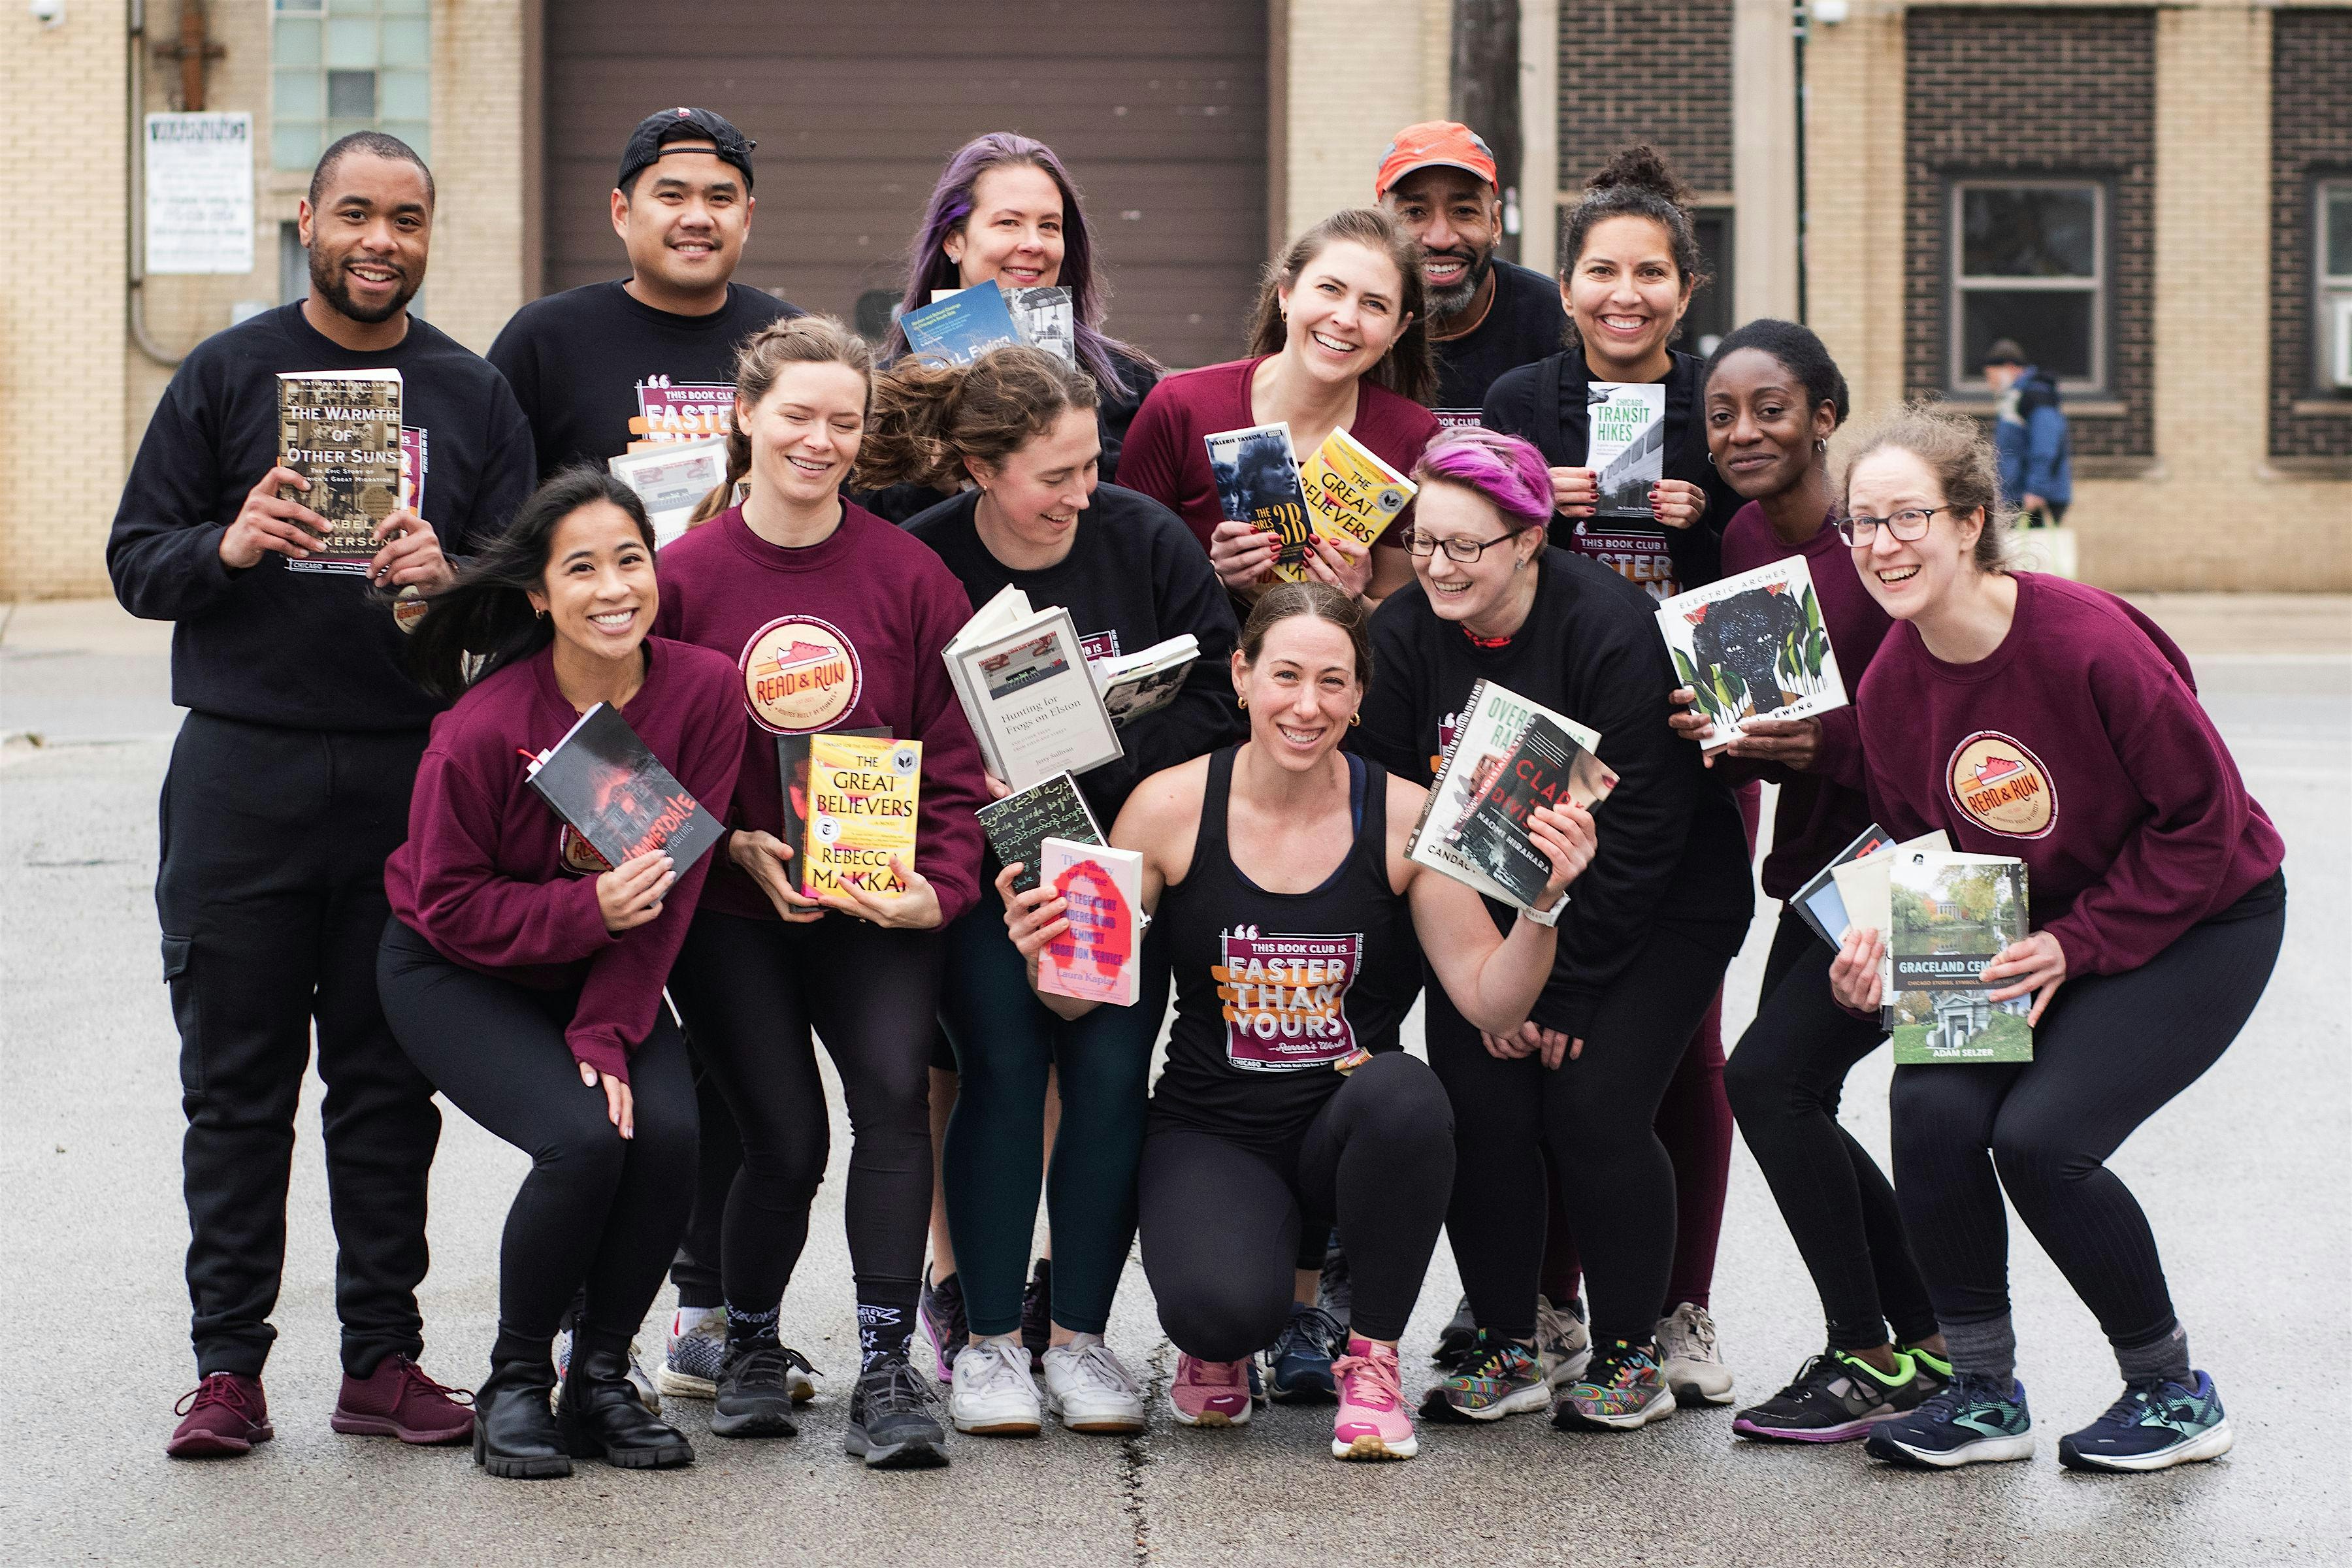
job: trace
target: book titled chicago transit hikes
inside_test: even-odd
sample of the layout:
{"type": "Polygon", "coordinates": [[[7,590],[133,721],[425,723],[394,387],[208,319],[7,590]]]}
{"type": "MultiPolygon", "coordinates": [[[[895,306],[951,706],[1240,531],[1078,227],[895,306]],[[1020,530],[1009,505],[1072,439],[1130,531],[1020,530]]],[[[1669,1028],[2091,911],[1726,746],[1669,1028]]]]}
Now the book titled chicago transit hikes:
{"type": "Polygon", "coordinates": [[[1597,757],[1598,732],[1494,682],[1482,679],[1472,688],[1461,712],[1445,728],[1444,755],[1408,845],[1408,858],[1472,886],[1483,894],[1519,909],[1536,908],[1552,873],[1549,860],[1528,831],[1532,809],[1567,798],[1593,810],[1613,792],[1618,777],[1597,757]]]}
{"type": "Polygon", "coordinates": [[[2032,993],[1996,1003],[1979,973],[2003,949],[2024,939],[2029,930],[2027,871],[2021,861],[2010,858],[1921,849],[1897,852],[1890,859],[1893,1047],[1896,1065],[2027,1062],[2032,1060],[2032,993]]]}
{"type": "MultiPolygon", "coordinates": [[[[1313,537],[1329,542],[1346,540],[1367,550],[1417,493],[1417,486],[1344,430],[1336,428],[1300,468],[1300,480],[1313,537]]],[[[1278,579],[1296,583],[1309,580],[1305,547],[1293,561],[1278,557],[1273,572],[1278,579]]]]}
{"type": "Polygon", "coordinates": [[[1664,600],[1655,613],[1680,684],[1695,691],[1695,710],[1713,721],[1714,731],[1703,744],[1709,752],[1729,744],[1747,718],[1802,719],[1847,705],[1848,699],[1804,558],[1791,556],[1664,600]]]}
{"type": "Polygon", "coordinates": [[[1665,389],[1662,384],[1632,384],[1594,381],[1589,384],[1587,467],[1595,473],[1599,495],[1596,516],[1650,519],[1655,515],[1648,498],[1650,488],[1663,477],[1665,389]]]}
{"type": "Polygon", "coordinates": [[[723,826],[659,761],[611,705],[600,702],[586,712],[565,736],[530,763],[527,781],[566,825],[611,868],[656,849],[668,853],[680,877],[723,835],[723,826]]]}
{"type": "Polygon", "coordinates": [[[301,560],[287,559],[288,570],[364,575],[382,544],[374,536],[376,527],[408,501],[404,470],[423,459],[422,446],[404,462],[402,420],[403,379],[397,369],[278,374],[279,464],[311,481],[309,490],[282,486],[279,497],[310,508],[326,522],[325,548],[301,560]]]}
{"type": "Polygon", "coordinates": [[[843,895],[853,886],[881,896],[903,893],[908,884],[892,865],[912,870],[917,849],[921,756],[920,742],[836,732],[815,733],[809,739],[808,816],[802,868],[802,890],[809,896],[843,895]]]}
{"type": "Polygon", "coordinates": [[[1210,434],[1203,438],[1223,518],[1275,536],[1277,542],[1275,570],[1302,569],[1309,541],[1314,531],[1286,421],[1210,434]]]}
{"type": "Polygon", "coordinates": [[[1137,998],[1141,918],[1142,859],[1141,853],[1049,837],[1040,845],[1041,877],[1065,902],[1069,929],[1048,944],[1039,956],[1037,987],[1043,993],[1121,1006],[1133,1005],[1137,998]]]}
{"type": "Polygon", "coordinates": [[[1079,845],[1099,845],[1106,842],[1098,824],[1072,775],[1064,771],[1034,785],[979,807],[974,814],[1000,866],[1022,865],[1013,883],[1015,891],[1024,891],[1041,885],[1041,846],[1050,837],[1079,845]]]}

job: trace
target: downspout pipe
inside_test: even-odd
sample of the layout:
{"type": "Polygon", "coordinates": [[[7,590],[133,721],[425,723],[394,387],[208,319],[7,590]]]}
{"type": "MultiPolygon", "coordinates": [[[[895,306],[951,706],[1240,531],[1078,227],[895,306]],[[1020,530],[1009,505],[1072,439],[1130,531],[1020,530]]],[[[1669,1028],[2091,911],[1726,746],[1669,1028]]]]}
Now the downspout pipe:
{"type": "Polygon", "coordinates": [[[128,44],[128,195],[127,206],[128,252],[127,319],[129,339],[143,356],[164,368],[175,368],[184,356],[171,353],[152,340],[144,320],[144,273],[143,243],[144,181],[143,149],[144,57],[146,52],[144,0],[130,0],[128,44]]]}

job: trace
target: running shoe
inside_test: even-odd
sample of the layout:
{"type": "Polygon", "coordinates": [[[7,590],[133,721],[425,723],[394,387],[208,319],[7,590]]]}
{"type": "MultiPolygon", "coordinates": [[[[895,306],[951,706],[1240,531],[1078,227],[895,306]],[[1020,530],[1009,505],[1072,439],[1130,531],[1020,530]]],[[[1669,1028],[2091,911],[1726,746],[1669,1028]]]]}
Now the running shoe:
{"type": "Polygon", "coordinates": [[[801,1353],[764,1335],[733,1350],[716,1382],[710,1427],[714,1436],[744,1438],[785,1437],[796,1435],[794,1382],[806,1383],[810,1364],[801,1353]]]}
{"type": "Polygon", "coordinates": [[[1882,1421],[1872,1428],[1864,1447],[1872,1458],[1906,1468],[1945,1469],[1969,1464],[2025,1459],[2032,1454],[2032,1423],[2021,1382],[2013,1379],[2006,1385],[1993,1378],[1961,1373],[1945,1389],[1906,1415],[1882,1421]]]}
{"type": "Polygon", "coordinates": [[[183,1417],[167,1443],[165,1452],[171,1457],[185,1458],[240,1456],[275,1436],[259,1379],[225,1372],[208,1374],[175,1405],[174,1413],[183,1417]]]}
{"type": "Polygon", "coordinates": [[[947,1466],[946,1434],[930,1412],[939,1399],[902,1352],[878,1356],[861,1372],[851,1399],[844,1441],[845,1453],[862,1458],[870,1468],[929,1468],[947,1466]]]}
{"type": "MultiPolygon", "coordinates": [[[[627,1348],[627,1380],[636,1391],[640,1400],[650,1413],[659,1415],[661,1393],[652,1376],[646,1372],[641,1363],[639,1346],[633,1337],[627,1348]]],[[[553,1340],[551,1349],[559,1386],[568,1376],[573,1343],[573,1331],[568,1326],[560,1329],[553,1340]]]]}
{"type": "Polygon", "coordinates": [[[1246,1361],[1214,1363],[1202,1361],[1180,1352],[1176,1376],[1169,1390],[1170,1405],[1176,1421],[1186,1426],[1213,1427],[1240,1426],[1249,1422],[1253,1407],[1245,1375],[1246,1361]]]}
{"type": "Polygon", "coordinates": [[[1038,1435],[1042,1423],[1042,1405],[1029,1367],[1028,1351],[1014,1336],[1003,1336],[967,1345],[955,1359],[956,1377],[949,1387],[946,1398],[948,1415],[958,1431],[1003,1436],[1038,1435]]]}
{"type": "Polygon", "coordinates": [[[1835,1443],[1862,1438],[1877,1422],[1918,1407],[1940,1385],[1922,1379],[1910,1355],[1896,1352],[1896,1371],[1885,1373],[1862,1358],[1834,1350],[1827,1350],[1809,1359],[1792,1382],[1769,1399],[1738,1413],[1732,1425],[1735,1434],[1751,1438],[1794,1442],[1835,1443]]]}
{"type": "Polygon", "coordinates": [[[656,1378],[658,1393],[667,1397],[713,1399],[726,1356],[726,1314],[723,1306],[691,1310],[682,1306],[675,1310],[667,1336],[665,1361],[656,1378]]]}
{"type": "Polygon", "coordinates": [[[1024,1289],[1021,1312],[1020,1340],[1028,1352],[1033,1373],[1042,1371],[1044,1358],[1051,1344],[1051,1258],[1039,1257],[1034,1262],[1032,1274],[1024,1289]]]}
{"type": "Polygon", "coordinates": [[[1581,1304],[1572,1299],[1564,1309],[1553,1307],[1547,1296],[1538,1295],[1536,1345],[1549,1386],[1555,1390],[1581,1377],[1590,1364],[1591,1343],[1581,1304]]]}
{"type": "Polygon", "coordinates": [[[1733,1374],[1719,1355],[1715,1324],[1706,1308],[1685,1301],[1656,1324],[1655,1337],[1666,1384],[1674,1391],[1679,1406],[1695,1407],[1700,1404],[1728,1405],[1733,1399],[1733,1374]]]}
{"type": "Polygon", "coordinates": [[[1447,1372],[1458,1370],[1475,1353],[1478,1333],[1478,1328],[1465,1295],[1458,1302],[1456,1311],[1441,1331],[1433,1356],[1433,1363],[1447,1372]]]}
{"type": "Polygon", "coordinates": [[[1622,1340],[1596,1352],[1585,1375],[1566,1387],[1553,1409],[1553,1426],[1562,1430],[1626,1430],[1637,1428],[1675,1412],[1677,1397],[1666,1381],[1654,1346],[1633,1346],[1622,1340]]]}
{"type": "Polygon", "coordinates": [[[942,1387],[951,1385],[954,1361],[970,1341],[969,1324],[959,1275],[953,1275],[934,1286],[927,1265],[919,1302],[919,1316],[924,1336],[931,1347],[935,1378],[942,1387]]]}
{"type": "Polygon", "coordinates": [[[1465,1367],[1428,1390],[1420,1407],[1423,1418],[1447,1424],[1491,1421],[1507,1415],[1541,1410],[1550,1405],[1551,1390],[1542,1360],[1533,1347],[1481,1330],[1475,1352],[1465,1367]]]}
{"type": "Polygon", "coordinates": [[[1408,1459],[1418,1454],[1413,1425],[1402,1400],[1398,1353],[1394,1348],[1351,1337],[1345,1354],[1333,1363],[1339,1391],[1331,1448],[1334,1458],[1363,1460],[1408,1459]]]}
{"type": "Polygon", "coordinates": [[[1275,1402],[1287,1404],[1328,1404],[1338,1395],[1332,1369],[1336,1354],[1346,1340],[1344,1326],[1324,1309],[1294,1303],[1285,1328],[1274,1345],[1261,1353],[1267,1395],[1275,1402]]]}
{"type": "Polygon", "coordinates": [[[1046,1405],[1067,1429],[1085,1433],[1126,1434],[1143,1431],[1147,1423],[1141,1385],[1097,1334],[1076,1334],[1068,1343],[1048,1348],[1044,1356],[1046,1405]]]}
{"type": "Polygon", "coordinates": [[[1246,1386],[1249,1399],[1253,1406],[1263,1406],[1268,1404],[1269,1400],[1257,1359],[1252,1356],[1244,1363],[1246,1386]]]}
{"type": "Polygon", "coordinates": [[[1335,1229],[1328,1245],[1319,1284],[1318,1304],[1343,1326],[1350,1321],[1352,1312],[1352,1279],[1348,1258],[1335,1229]]]}
{"type": "Polygon", "coordinates": [[[2065,1468],[2089,1471],[2146,1471],[2215,1458],[2231,1449],[2234,1436],[2211,1379],[2204,1372],[2192,1372],[2188,1384],[2159,1377],[2127,1384],[2123,1394],[2095,1423],[2061,1438],[2058,1457],[2065,1468]]]}

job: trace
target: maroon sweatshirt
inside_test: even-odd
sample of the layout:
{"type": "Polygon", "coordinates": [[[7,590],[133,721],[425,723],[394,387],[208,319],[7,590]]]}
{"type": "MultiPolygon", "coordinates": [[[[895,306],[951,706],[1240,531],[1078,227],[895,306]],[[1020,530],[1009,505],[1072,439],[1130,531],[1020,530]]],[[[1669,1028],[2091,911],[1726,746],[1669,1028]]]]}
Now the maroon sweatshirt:
{"type": "MultiPolygon", "coordinates": [[[[1266,355],[1170,374],[1155,384],[1130,425],[1119,459],[1119,484],[1157,500],[1184,521],[1206,550],[1214,529],[1224,519],[1203,439],[1209,435],[1257,425],[1251,405],[1251,380],[1266,355]]],[[[1408,474],[1441,426],[1428,408],[1366,381],[1360,383],[1357,414],[1348,429],[1354,437],[1398,471],[1408,474]]],[[[1382,532],[1378,544],[1393,545],[1402,534],[1403,519],[1382,532]]]]}
{"type": "MultiPolygon", "coordinates": [[[[1760,881],[1768,896],[1784,900],[1871,825],[1856,710],[1850,706],[1821,714],[1820,749],[1814,766],[1807,771],[1718,760],[1737,776],[1766,777],[1780,784],[1772,849],[1764,861],[1760,881]]],[[[1800,554],[1805,559],[1843,684],[1851,700],[1892,623],[1864,584],[1844,542],[1827,519],[1803,545],[1791,546],[1778,539],[1760,504],[1750,501],[1733,514],[1721,541],[1722,572],[1727,577],[1800,554]]]]}
{"type": "MultiPolygon", "coordinates": [[[[645,1041],[656,1019],[665,984],[713,858],[707,853],[677,880],[656,920],[616,936],[605,930],[591,860],[569,860],[563,821],[528,784],[530,757],[561,741],[581,716],[559,691],[550,648],[485,678],[434,721],[412,795],[409,837],[386,861],[385,884],[392,912],[453,963],[537,990],[582,989],[565,1040],[577,1059],[626,1082],[628,1053],[645,1041]]],[[[735,672],[727,661],[704,649],[648,637],[646,679],[620,714],[652,752],[705,806],[721,812],[733,789],[741,750],[735,672]]]]}
{"type": "Polygon", "coordinates": [[[1990,657],[1964,667],[1936,659],[1908,623],[1894,627],[1862,681],[1859,705],[1871,804],[1878,821],[1899,840],[1943,827],[1958,850],[2021,858],[2029,868],[2032,924],[2058,937],[2071,974],[2114,973],[2144,965],[2195,924],[2227,909],[2282,865],[2282,837],[2253,798],[2197,696],[2187,659],[2158,626],[2114,595],[2056,577],[2018,572],[2016,613],[2009,633],[1990,657]]]}
{"type": "MultiPolygon", "coordinates": [[[[986,801],[982,761],[940,654],[972,613],[962,584],[933,551],[898,528],[845,500],[843,523],[820,543],[793,550],[772,544],[753,532],[734,507],[686,533],[659,552],[657,633],[719,651],[736,663],[742,759],[728,825],[782,836],[784,803],[775,742],[779,734],[873,728],[923,743],[916,868],[934,887],[945,924],[975,902],[982,840],[973,810],[986,801]]],[[[713,873],[706,907],[745,918],[775,919],[774,906],[756,883],[729,860],[713,873]]]]}

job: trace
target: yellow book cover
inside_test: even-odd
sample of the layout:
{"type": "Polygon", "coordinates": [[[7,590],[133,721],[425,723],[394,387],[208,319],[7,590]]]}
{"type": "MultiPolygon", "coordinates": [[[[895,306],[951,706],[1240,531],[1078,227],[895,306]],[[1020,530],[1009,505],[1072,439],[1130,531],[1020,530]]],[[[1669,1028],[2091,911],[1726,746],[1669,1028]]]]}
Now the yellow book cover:
{"type": "Polygon", "coordinates": [[[904,893],[907,882],[890,868],[893,858],[912,870],[916,854],[921,760],[920,742],[821,732],[810,737],[808,819],[803,870],[803,891],[811,897],[845,892],[852,883],[878,895],[904,893]]]}
{"type": "MultiPolygon", "coordinates": [[[[1300,469],[1309,522],[1317,537],[1329,540],[1349,539],[1368,549],[1417,493],[1417,487],[1343,429],[1335,429],[1300,469]]],[[[1279,579],[1295,582],[1307,581],[1310,574],[1304,560],[1293,564],[1276,564],[1273,571],[1279,579]]]]}

